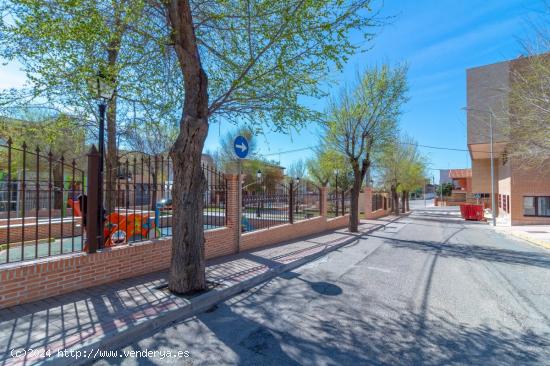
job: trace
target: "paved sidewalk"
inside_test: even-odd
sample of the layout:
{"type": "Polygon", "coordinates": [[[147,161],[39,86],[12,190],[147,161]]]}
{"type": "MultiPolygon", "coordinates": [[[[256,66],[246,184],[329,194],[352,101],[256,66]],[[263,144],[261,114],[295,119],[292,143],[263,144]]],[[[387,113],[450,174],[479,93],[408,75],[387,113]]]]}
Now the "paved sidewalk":
{"type": "Polygon", "coordinates": [[[500,226],[495,227],[496,230],[516,237],[527,241],[538,246],[546,249],[550,249],[550,225],[522,225],[518,226],[506,226],[508,227],[500,226]]]}
{"type": "MultiPolygon", "coordinates": [[[[343,229],[332,232],[308,237],[303,239],[213,260],[207,263],[207,279],[220,285],[213,290],[189,300],[173,295],[161,286],[166,284],[167,271],[158,272],[91,288],[7,309],[0,311],[0,365],[29,365],[44,361],[53,361],[62,364],[84,364],[82,357],[94,358],[93,349],[114,347],[116,342],[130,341],[141,334],[163,326],[186,315],[191,316],[243,290],[272,277],[294,265],[298,266],[323,254],[355,240],[360,234],[352,234],[343,229]],[[81,350],[80,357],[60,357],[58,350],[81,350]],[[51,350],[51,358],[44,355],[45,350],[51,350]]],[[[380,228],[395,220],[394,216],[376,220],[363,220],[359,230],[364,233],[380,228]]]]}

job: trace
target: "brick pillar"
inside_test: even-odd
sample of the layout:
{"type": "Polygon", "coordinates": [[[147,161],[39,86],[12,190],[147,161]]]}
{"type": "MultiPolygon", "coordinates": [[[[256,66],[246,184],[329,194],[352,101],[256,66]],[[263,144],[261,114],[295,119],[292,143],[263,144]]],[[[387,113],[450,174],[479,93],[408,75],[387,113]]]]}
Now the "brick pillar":
{"type": "Polygon", "coordinates": [[[324,217],[327,217],[328,211],[328,189],[325,185],[325,187],[321,187],[319,190],[320,196],[320,215],[324,217]]]}
{"type": "Polygon", "coordinates": [[[241,230],[240,225],[239,210],[240,212],[240,204],[239,200],[240,198],[239,191],[240,187],[238,174],[224,174],[227,182],[226,203],[226,224],[228,228],[232,229],[233,234],[234,252],[237,253],[239,252],[239,246],[241,230]]]}
{"type": "Polygon", "coordinates": [[[364,190],[364,213],[366,218],[370,217],[369,216],[372,212],[372,200],[373,192],[371,187],[365,187],[364,190]]]}

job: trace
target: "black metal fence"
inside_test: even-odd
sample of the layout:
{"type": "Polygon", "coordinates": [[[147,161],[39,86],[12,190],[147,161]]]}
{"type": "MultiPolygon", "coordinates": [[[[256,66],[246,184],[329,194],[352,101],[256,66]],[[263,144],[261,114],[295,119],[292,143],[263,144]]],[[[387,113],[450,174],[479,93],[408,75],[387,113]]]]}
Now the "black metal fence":
{"type": "Polygon", "coordinates": [[[328,194],[327,201],[328,201],[327,216],[332,217],[342,216],[350,212],[350,204],[351,202],[350,191],[342,191],[334,190],[328,194]]]}
{"type": "Polygon", "coordinates": [[[383,210],[387,210],[387,199],[383,194],[377,193],[373,193],[372,198],[372,211],[375,211],[383,209],[383,210]]]}
{"type": "MultiPolygon", "coordinates": [[[[67,161],[62,154],[58,156],[51,152],[44,153],[38,148],[31,149],[24,143],[16,147],[10,138],[5,144],[0,144],[0,264],[21,261],[86,250],[88,241],[86,227],[93,221],[86,215],[88,206],[99,206],[93,195],[87,196],[89,184],[94,183],[97,192],[99,180],[88,181],[98,175],[99,155],[89,154],[88,162],[96,158],[94,169],[88,172],[82,168],[86,163],[86,157],[67,161]]],[[[97,236],[98,248],[172,235],[172,201],[173,167],[171,159],[166,155],[151,156],[139,153],[129,153],[116,159],[116,166],[111,166],[106,159],[103,186],[103,212],[96,217],[101,218],[102,230],[89,231],[97,236]]],[[[205,230],[226,226],[226,193],[227,185],[224,175],[211,166],[203,165],[203,172],[208,184],[203,199],[203,219],[205,230]]]]}
{"type": "Polygon", "coordinates": [[[66,161],[63,154],[56,156],[52,151],[44,153],[37,147],[32,148],[23,143],[16,148],[10,138],[6,144],[0,144],[0,264],[20,261],[79,251],[82,249],[83,233],[80,208],[77,203],[77,197],[82,195],[85,184],[85,175],[83,170],[79,168],[76,159],[66,161]]]}
{"type": "Polygon", "coordinates": [[[302,181],[294,180],[288,183],[284,180],[278,181],[269,181],[268,178],[261,178],[249,184],[243,186],[242,197],[242,208],[241,227],[243,232],[248,232],[268,228],[279,225],[289,223],[320,216],[320,209],[321,203],[319,190],[308,181],[302,181]]]}
{"type": "MultiPolygon", "coordinates": [[[[148,155],[140,153],[130,153],[117,160],[117,166],[113,168],[108,163],[106,169],[106,179],[104,183],[104,207],[105,211],[102,242],[105,247],[126,243],[131,243],[168,236],[172,236],[173,210],[172,192],[174,173],[172,160],[166,155],[148,155]]],[[[206,181],[206,188],[203,198],[203,222],[205,230],[226,226],[226,178],[212,166],[203,163],[202,168],[206,181]]]]}
{"type": "Polygon", "coordinates": [[[242,196],[242,206],[241,229],[244,232],[248,232],[271,227],[291,222],[290,202],[292,189],[291,184],[287,184],[283,182],[267,182],[263,179],[249,184],[243,187],[242,196]]]}
{"type": "Polygon", "coordinates": [[[319,189],[309,182],[308,181],[295,183],[293,202],[294,208],[294,221],[302,220],[320,216],[321,212],[320,213],[321,203],[320,198],[321,198],[319,189]]]}

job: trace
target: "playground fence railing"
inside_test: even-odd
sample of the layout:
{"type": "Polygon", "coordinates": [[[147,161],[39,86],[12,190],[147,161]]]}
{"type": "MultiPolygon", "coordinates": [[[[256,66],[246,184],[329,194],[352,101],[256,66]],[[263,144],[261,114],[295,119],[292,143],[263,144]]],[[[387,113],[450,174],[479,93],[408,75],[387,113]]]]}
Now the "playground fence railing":
{"type": "MultiPolygon", "coordinates": [[[[90,252],[122,243],[133,243],[172,235],[172,203],[173,165],[171,160],[166,154],[153,156],[141,153],[129,152],[117,157],[116,164],[105,158],[105,167],[102,173],[99,155],[95,147],[88,155],[68,160],[63,155],[50,152],[44,153],[37,147],[30,147],[23,143],[16,145],[11,138],[0,146],[0,264],[24,261],[85,250],[90,252]]],[[[203,219],[205,231],[226,226],[227,183],[224,175],[211,166],[203,163],[203,172],[207,182],[203,200],[203,219]]]]}
{"type": "Polygon", "coordinates": [[[50,151],[44,154],[38,146],[32,147],[23,142],[17,147],[10,137],[5,144],[0,145],[0,264],[22,261],[55,255],[77,252],[82,249],[83,229],[79,207],[73,204],[84,191],[85,174],[76,159],[66,160],[63,154],[58,155],[50,151]]]}

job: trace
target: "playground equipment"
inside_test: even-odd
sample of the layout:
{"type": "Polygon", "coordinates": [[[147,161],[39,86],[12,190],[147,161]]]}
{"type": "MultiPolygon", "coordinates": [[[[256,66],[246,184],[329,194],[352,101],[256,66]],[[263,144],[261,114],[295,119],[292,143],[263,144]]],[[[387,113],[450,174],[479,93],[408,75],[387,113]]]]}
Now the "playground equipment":
{"type": "Polygon", "coordinates": [[[243,232],[247,232],[252,231],[255,229],[253,226],[245,216],[242,216],[241,220],[241,224],[243,232]]]}
{"type": "Polygon", "coordinates": [[[105,248],[121,244],[131,240],[134,236],[139,236],[142,238],[148,238],[150,230],[155,229],[155,224],[147,214],[139,214],[135,213],[127,214],[120,214],[115,212],[108,215],[104,226],[105,248]]]}
{"type": "MultiPolygon", "coordinates": [[[[132,240],[135,237],[148,238],[150,231],[155,229],[155,223],[148,214],[134,213],[119,213],[115,212],[108,215],[104,224],[104,247],[106,248],[125,243],[132,240]]],[[[87,251],[88,247],[86,243],[82,251],[87,251]]]]}
{"type": "Polygon", "coordinates": [[[73,209],[74,215],[74,216],[81,217],[82,215],[82,214],[79,201],[78,202],[78,198],[75,198],[69,197],[67,201],[69,207],[73,209]]]}
{"type": "Polygon", "coordinates": [[[161,217],[161,216],[170,214],[172,211],[172,200],[170,199],[162,199],[161,201],[157,202],[157,203],[155,207],[155,226],[158,231],[158,236],[161,236],[161,230],[162,226],[160,221],[161,217]]]}

